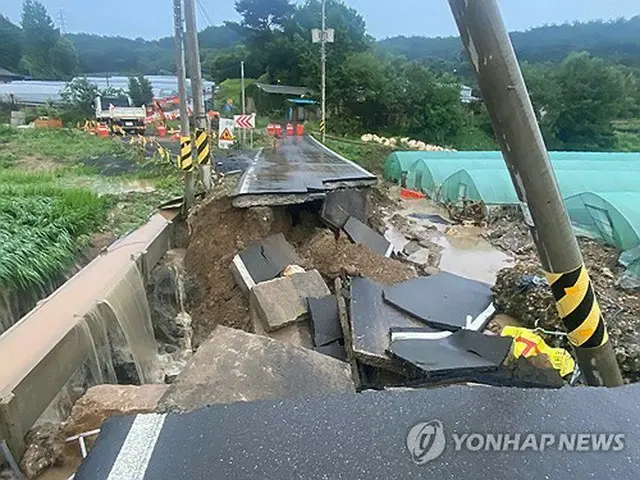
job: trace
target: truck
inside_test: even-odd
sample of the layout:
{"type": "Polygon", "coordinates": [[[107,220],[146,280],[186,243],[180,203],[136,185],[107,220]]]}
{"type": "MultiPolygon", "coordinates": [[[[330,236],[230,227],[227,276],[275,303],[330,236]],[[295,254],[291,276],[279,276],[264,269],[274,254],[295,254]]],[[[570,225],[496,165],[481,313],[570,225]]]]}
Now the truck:
{"type": "Polygon", "coordinates": [[[95,100],[95,108],[97,122],[106,123],[112,130],[115,125],[128,132],[132,132],[144,134],[145,130],[146,106],[134,107],[129,96],[98,96],[95,100]]]}

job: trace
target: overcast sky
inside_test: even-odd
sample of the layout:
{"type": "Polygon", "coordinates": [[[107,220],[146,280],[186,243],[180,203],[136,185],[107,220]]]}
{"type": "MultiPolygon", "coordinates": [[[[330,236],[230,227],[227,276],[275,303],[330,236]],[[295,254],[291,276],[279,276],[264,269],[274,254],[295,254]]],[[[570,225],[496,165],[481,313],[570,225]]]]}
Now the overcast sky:
{"type": "MultiPolygon", "coordinates": [[[[171,12],[171,0],[41,0],[57,24],[62,12],[68,32],[86,32],[107,35],[119,35],[129,37],[157,38],[169,35],[172,29],[171,12]]],[[[446,36],[457,32],[446,0],[345,0],[347,4],[355,8],[364,16],[370,33],[377,38],[400,35],[446,36]]],[[[521,30],[549,23],[558,23],[634,16],[640,13],[640,0],[499,0],[509,30],[521,30]]],[[[239,20],[234,8],[234,0],[198,0],[214,24],[218,24],[226,20],[239,20]]],[[[15,22],[19,22],[22,1],[18,0],[0,0],[0,12],[15,22]]],[[[209,24],[205,15],[199,14],[199,29],[203,28],[209,24]]]]}

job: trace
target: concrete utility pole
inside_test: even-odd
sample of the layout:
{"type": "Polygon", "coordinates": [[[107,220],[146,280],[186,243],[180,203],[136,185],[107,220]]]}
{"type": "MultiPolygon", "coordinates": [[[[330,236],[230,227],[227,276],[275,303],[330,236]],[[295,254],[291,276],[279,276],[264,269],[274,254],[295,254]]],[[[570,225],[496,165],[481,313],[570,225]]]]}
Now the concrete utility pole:
{"type": "MultiPolygon", "coordinates": [[[[242,106],[242,114],[246,116],[246,102],[245,79],[245,62],[241,60],[241,84],[242,106]]],[[[244,128],[242,131],[242,140],[243,144],[242,145],[244,149],[246,146],[246,131],[244,128]]]]}
{"type": "Polygon", "coordinates": [[[322,18],[321,41],[321,52],[322,88],[322,107],[321,105],[322,113],[321,127],[322,143],[326,143],[326,43],[327,39],[326,22],[326,0],[322,0],[322,18]]]}
{"type": "Polygon", "coordinates": [[[180,154],[178,164],[185,173],[185,182],[184,207],[188,211],[195,202],[195,177],[193,171],[193,161],[191,149],[191,138],[187,100],[185,66],[183,21],[181,0],[173,0],[174,16],[174,43],[176,59],[176,72],[178,84],[179,107],[181,126],[180,154]]]}
{"type": "Polygon", "coordinates": [[[546,149],[516,57],[497,4],[497,0],[449,0],[449,2],[491,118],[494,130],[518,194],[525,220],[530,227],[540,258],[553,292],[559,313],[568,331],[569,340],[575,349],[579,365],[589,385],[600,386],[620,386],[623,382],[600,310],[551,166],[546,149]]]}
{"type": "Polygon", "coordinates": [[[187,56],[191,81],[194,118],[195,118],[197,159],[204,186],[207,192],[211,191],[212,183],[209,144],[209,135],[207,125],[207,120],[204,106],[203,87],[197,32],[197,27],[194,0],[184,0],[185,19],[186,29],[186,40],[187,56]]]}

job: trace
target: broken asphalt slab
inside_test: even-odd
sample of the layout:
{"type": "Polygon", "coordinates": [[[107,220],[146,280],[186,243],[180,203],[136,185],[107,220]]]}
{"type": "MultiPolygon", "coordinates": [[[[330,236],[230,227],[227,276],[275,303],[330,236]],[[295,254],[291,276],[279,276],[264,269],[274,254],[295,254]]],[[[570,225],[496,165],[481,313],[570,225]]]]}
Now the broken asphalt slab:
{"type": "Polygon", "coordinates": [[[343,338],[343,333],[341,327],[339,318],[337,298],[332,295],[319,298],[309,298],[308,300],[312,334],[314,345],[317,347],[322,347],[332,343],[343,338]]]}
{"type": "Polygon", "coordinates": [[[354,217],[349,217],[343,229],[344,231],[354,243],[367,245],[372,250],[382,256],[390,257],[393,251],[393,245],[381,235],[376,232],[364,223],[354,217]]]}
{"type": "Polygon", "coordinates": [[[346,352],[344,346],[338,340],[329,344],[319,347],[315,347],[315,351],[320,353],[337,359],[343,361],[347,361],[346,352]]]}
{"type": "Polygon", "coordinates": [[[458,330],[467,326],[467,315],[477,320],[474,330],[482,330],[495,310],[492,307],[493,296],[489,285],[445,272],[427,277],[420,277],[389,287],[384,287],[384,300],[390,304],[404,311],[425,322],[432,327],[450,330],[458,330]]]}
{"type": "MultiPolygon", "coordinates": [[[[400,373],[404,371],[399,362],[393,359],[386,353],[390,343],[389,334],[390,329],[394,327],[424,327],[423,323],[398,309],[385,302],[382,295],[383,286],[366,278],[354,277],[351,281],[350,321],[353,351],[357,360],[377,368],[381,368],[400,373]]],[[[433,328],[434,332],[439,331],[433,328]]]]}
{"type": "Polygon", "coordinates": [[[450,336],[438,339],[398,340],[391,342],[389,349],[390,354],[399,359],[412,370],[419,371],[421,376],[440,378],[447,377],[458,378],[478,372],[485,372],[496,370],[504,361],[512,345],[512,339],[496,336],[491,336],[476,332],[465,330],[459,330],[450,336]]]}
{"type": "Polygon", "coordinates": [[[550,480],[614,478],[618,480],[637,480],[640,476],[640,444],[637,440],[640,429],[640,384],[609,389],[581,387],[546,390],[468,386],[453,386],[444,388],[328,395],[290,400],[277,399],[259,402],[216,405],[189,413],[149,416],[114,417],[105,423],[95,445],[76,475],[75,480],[101,480],[132,477],[114,477],[118,465],[126,464],[129,472],[136,471],[140,479],[183,480],[212,478],[214,471],[216,479],[279,480],[295,475],[309,480],[324,479],[513,479],[529,475],[550,480]],[[407,436],[415,425],[425,425],[435,420],[446,448],[426,465],[420,462],[422,450],[407,436]],[[512,447],[477,451],[478,441],[462,441],[462,449],[456,449],[453,434],[486,438],[482,433],[507,434],[519,439],[512,447]],[[594,448],[600,433],[607,437],[618,433],[624,448],[605,451],[594,448]],[[542,452],[517,448],[533,437],[535,445],[540,446],[542,432],[555,442],[542,452]],[[569,451],[559,448],[560,439],[565,437],[575,446],[581,433],[587,436],[585,451],[569,451]]]}
{"type": "Polygon", "coordinates": [[[338,190],[327,194],[322,206],[321,217],[323,221],[333,228],[337,230],[343,229],[349,218],[353,217],[366,224],[367,219],[367,194],[362,190],[350,189],[338,190]]]}
{"type": "Polygon", "coordinates": [[[276,278],[287,266],[301,262],[293,246],[287,242],[284,236],[280,233],[254,243],[245,250],[234,257],[231,267],[236,282],[246,294],[257,284],[276,278]]]}
{"type": "Polygon", "coordinates": [[[219,326],[205,343],[201,345],[180,375],[176,379],[159,402],[159,410],[164,411],[174,410],[186,411],[212,404],[301,397],[308,397],[326,393],[353,392],[354,388],[349,367],[346,363],[307,349],[276,341],[267,337],[219,326]]]}

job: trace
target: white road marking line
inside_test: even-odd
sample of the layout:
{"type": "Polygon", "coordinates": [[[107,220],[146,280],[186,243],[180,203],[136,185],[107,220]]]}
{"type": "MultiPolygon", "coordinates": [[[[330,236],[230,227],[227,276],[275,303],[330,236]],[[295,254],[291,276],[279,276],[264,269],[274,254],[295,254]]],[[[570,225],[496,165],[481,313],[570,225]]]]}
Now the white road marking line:
{"type": "Polygon", "coordinates": [[[107,480],[143,480],[152,454],[161,431],[163,427],[166,416],[165,414],[142,414],[136,416],[133,423],[107,478],[107,480]]]}
{"type": "Polygon", "coordinates": [[[250,191],[250,187],[252,182],[255,177],[255,173],[256,166],[260,159],[264,150],[261,148],[256,155],[251,165],[246,172],[242,181],[242,184],[239,190],[239,194],[245,194],[250,191]]]}

